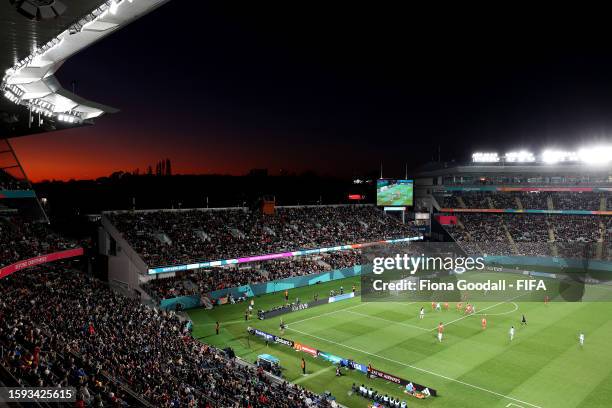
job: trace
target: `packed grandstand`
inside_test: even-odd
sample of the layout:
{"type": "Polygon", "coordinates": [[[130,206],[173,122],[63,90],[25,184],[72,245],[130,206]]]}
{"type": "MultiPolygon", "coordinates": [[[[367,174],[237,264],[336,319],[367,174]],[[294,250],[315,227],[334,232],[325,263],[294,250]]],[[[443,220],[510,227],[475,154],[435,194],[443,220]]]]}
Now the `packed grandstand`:
{"type": "MultiPolygon", "coordinates": [[[[413,321],[424,305],[377,305],[357,311],[365,248],[420,240],[453,242],[465,254],[487,255],[516,268],[516,259],[563,259],[612,260],[612,148],[574,152],[543,152],[541,162],[528,152],[474,154],[472,164],[433,163],[423,167],[410,184],[410,200],[386,200],[391,209],[371,204],[350,204],[252,207],[101,211],[91,216],[96,230],[88,239],[75,238],[59,230],[56,219],[49,219],[8,138],[83,126],[114,109],[82,98],[62,88],[54,74],[72,55],[162,5],[168,0],[122,1],[79,0],[71,1],[0,1],[4,40],[0,44],[3,77],[0,83],[0,360],[0,387],[74,387],[77,401],[53,405],[39,401],[27,407],[157,407],[334,408],[356,395],[359,406],[394,408],[429,405],[439,385],[444,387],[435,406],[493,406],[541,408],[540,396],[529,404],[515,395],[538,395],[554,381],[564,387],[559,394],[574,406],[609,406],[606,396],[575,400],[578,389],[595,394],[604,389],[611,372],[591,373],[606,365],[604,347],[585,351],[583,329],[600,346],[609,340],[609,320],[596,327],[591,309],[535,315],[547,306],[519,309],[516,298],[483,307],[472,324],[457,301],[456,312],[431,303],[435,323],[413,321]],[[532,333],[527,347],[511,353],[503,344],[507,322],[514,338],[513,314],[521,314],[526,327],[525,310],[545,324],[541,344],[532,333]],[[294,367],[270,367],[248,358],[262,351],[269,364],[282,346],[294,367]],[[449,327],[450,349],[442,346],[443,325],[434,309],[446,314],[449,327]],[[231,317],[221,322],[223,314],[209,314],[198,323],[194,315],[228,310],[231,317]],[[329,307],[325,313],[313,312],[293,318],[310,306],[329,307]],[[579,359],[571,360],[569,341],[581,346],[579,359]],[[572,322],[588,323],[577,332],[566,327],[572,322]],[[581,373],[566,369],[575,362],[584,367],[581,373]],[[313,366],[321,364],[307,375],[304,355],[313,366]],[[288,328],[280,313],[293,313],[288,328]],[[407,378],[378,370],[378,364],[407,378]],[[269,326],[254,327],[270,315],[269,326]],[[313,320],[333,316],[319,327],[313,320]],[[312,330],[293,326],[308,321],[312,330]],[[235,349],[247,347],[249,352],[241,355],[235,349]],[[356,377],[369,386],[353,383],[356,377]]],[[[178,27],[165,20],[160,32],[178,27]]],[[[372,204],[375,197],[350,194],[372,204]]],[[[599,319],[608,319],[609,311],[603,310],[599,319]]],[[[189,18],[201,16],[189,9],[189,18]]],[[[531,272],[518,269],[517,277],[531,272]]]]}
{"type": "MultiPolygon", "coordinates": [[[[162,310],[138,297],[130,298],[112,290],[108,284],[72,267],[69,262],[30,268],[13,273],[0,282],[1,302],[0,350],[5,371],[4,382],[26,386],[72,386],[78,389],[78,403],[82,406],[153,406],[166,407],[189,406],[324,407],[337,405],[296,385],[277,379],[221,350],[204,344],[190,336],[189,321],[171,311],[162,310]]],[[[270,251],[373,241],[416,233],[410,224],[403,224],[372,206],[322,206],[281,210],[271,216],[232,210],[220,211],[148,212],[146,217],[134,212],[110,217],[124,229],[147,261],[165,263],[194,260],[194,256],[232,256],[270,251]],[[133,221],[151,235],[140,234],[131,227],[133,221]]],[[[249,283],[270,281],[350,267],[360,263],[360,252],[351,250],[290,259],[274,260],[243,265],[239,268],[213,268],[194,271],[182,276],[163,277],[142,284],[141,289],[155,301],[249,283]]],[[[7,214],[1,220],[3,241],[0,266],[12,265],[18,261],[76,246],[76,242],[62,238],[43,223],[7,214]]]]}
{"type": "Polygon", "coordinates": [[[45,387],[72,386],[77,389],[77,406],[108,406],[193,407],[197,406],[310,407],[329,407],[328,401],[298,386],[274,379],[265,373],[191,337],[187,323],[172,312],[161,311],[114,292],[104,283],[65,265],[59,265],[17,273],[4,279],[0,287],[0,345],[2,366],[14,380],[13,385],[45,387]]]}
{"type": "Polygon", "coordinates": [[[0,268],[20,261],[55,252],[76,247],[77,243],[65,238],[49,229],[47,225],[41,222],[17,215],[4,215],[0,214],[0,268]]]}
{"type": "Polygon", "coordinates": [[[221,260],[253,255],[348,244],[354,244],[419,235],[409,224],[403,224],[393,217],[385,216],[382,210],[372,205],[278,207],[274,215],[264,215],[259,212],[242,209],[171,211],[107,212],[110,220],[149,266],[184,264],[197,261],[221,260]]]}
{"type": "Polygon", "coordinates": [[[567,191],[545,191],[533,187],[524,192],[468,191],[455,191],[437,196],[442,212],[456,215],[458,222],[445,226],[454,239],[470,251],[494,255],[583,257],[580,247],[588,247],[592,257],[599,259],[610,259],[612,221],[608,215],[598,215],[609,210],[611,204],[609,192],[567,191]],[[512,212],[491,212],[491,210],[516,210],[512,212]],[[535,210],[540,213],[530,213],[523,210],[535,210]]]}
{"type": "MultiPolygon", "coordinates": [[[[140,271],[136,291],[126,295],[111,278],[108,283],[73,267],[70,262],[43,265],[18,271],[0,281],[0,352],[5,381],[26,386],[75,386],[81,406],[210,406],[325,407],[335,403],[277,378],[191,336],[189,320],[182,313],[158,308],[163,300],[193,295],[204,296],[217,290],[322,273],[356,266],[362,262],[359,248],[292,257],[158,274],[152,280],[145,269],[140,271]]],[[[133,250],[146,266],[184,264],[200,260],[213,260],[339,245],[364,243],[419,235],[414,222],[404,223],[373,205],[278,207],[272,215],[249,209],[210,209],[109,212],[104,215],[113,227],[108,232],[127,246],[121,252],[133,250]]],[[[582,257],[586,253],[575,246],[586,244],[590,258],[609,258],[611,224],[608,216],[598,212],[608,210],[609,194],[603,189],[595,192],[555,191],[524,192],[446,191],[433,194],[439,208],[432,208],[435,217],[442,215],[456,217],[456,222],[444,223],[443,228],[465,251],[501,255],[552,257],[582,257]],[[497,210],[547,210],[542,213],[508,212],[490,212],[497,210]],[[594,214],[565,213],[557,210],[588,211],[594,214]]],[[[0,267],[81,245],[54,232],[45,224],[11,211],[0,216],[0,267]]]]}

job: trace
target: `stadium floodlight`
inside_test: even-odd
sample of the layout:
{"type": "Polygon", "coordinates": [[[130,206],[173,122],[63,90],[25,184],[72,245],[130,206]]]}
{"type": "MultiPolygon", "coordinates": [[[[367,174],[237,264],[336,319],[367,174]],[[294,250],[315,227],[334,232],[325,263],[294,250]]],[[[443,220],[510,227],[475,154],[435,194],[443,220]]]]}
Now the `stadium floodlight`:
{"type": "Polygon", "coordinates": [[[501,160],[500,159],[497,153],[496,153],[475,152],[472,156],[472,160],[473,162],[484,163],[491,163],[498,162],[501,160]]]}
{"type": "Polygon", "coordinates": [[[535,156],[530,152],[522,150],[523,151],[511,152],[506,153],[505,157],[505,161],[508,162],[516,162],[521,163],[534,162],[535,160],[535,156]]]}
{"type": "Polygon", "coordinates": [[[579,159],[578,154],[575,152],[564,151],[552,150],[545,150],[542,154],[542,160],[544,163],[551,164],[562,162],[578,161],[579,159]]]}
{"type": "Polygon", "coordinates": [[[118,7],[118,3],[120,3],[116,0],[115,0],[110,3],[110,5],[109,10],[111,14],[115,15],[117,11],[118,7]]]}
{"type": "Polygon", "coordinates": [[[0,90],[10,93],[0,92],[0,96],[4,95],[7,99],[16,104],[30,107],[38,99],[26,94],[25,89],[20,89],[16,84],[27,84],[31,87],[51,90],[44,98],[48,100],[62,99],[62,103],[54,102],[53,113],[72,111],[73,119],[72,123],[77,123],[97,117],[105,113],[113,113],[115,109],[74,97],[67,91],[57,84],[54,76],[61,63],[79,51],[113,32],[110,28],[118,28],[126,25],[169,0],[129,1],[129,5],[123,0],[106,0],[47,42],[38,47],[34,47],[29,55],[22,59],[15,62],[13,66],[5,70],[5,74],[0,83],[0,90]],[[48,65],[48,70],[40,67],[48,65]]]}
{"type": "Polygon", "coordinates": [[[587,164],[606,164],[612,161],[612,146],[595,146],[595,147],[579,149],[578,156],[580,160],[587,164]]]}

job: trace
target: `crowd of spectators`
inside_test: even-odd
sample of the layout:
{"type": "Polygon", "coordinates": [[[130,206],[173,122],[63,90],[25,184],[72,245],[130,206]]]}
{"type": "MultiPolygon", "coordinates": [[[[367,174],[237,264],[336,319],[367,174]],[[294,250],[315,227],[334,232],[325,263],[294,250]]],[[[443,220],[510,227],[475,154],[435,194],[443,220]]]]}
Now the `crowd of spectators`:
{"type": "MultiPolygon", "coordinates": [[[[440,205],[444,208],[462,208],[460,197],[466,208],[479,209],[486,209],[490,208],[501,209],[519,209],[518,201],[520,202],[523,209],[551,209],[549,205],[549,199],[552,203],[552,209],[559,210],[586,210],[595,211],[600,210],[602,197],[607,197],[603,193],[591,192],[486,192],[477,191],[473,192],[456,192],[451,195],[447,194],[437,197],[440,205]]],[[[606,203],[607,209],[612,209],[612,201],[606,198],[606,203]]]]}
{"type": "Polygon", "coordinates": [[[342,251],[316,255],[249,263],[238,265],[212,268],[180,273],[172,277],[161,277],[149,281],[141,286],[152,298],[158,301],[163,299],[196,294],[206,294],[215,290],[265,282],[317,273],[359,265],[361,261],[361,253],[357,250],[342,251]]]}
{"type": "Polygon", "coordinates": [[[451,235],[467,252],[494,255],[551,256],[555,256],[555,248],[559,257],[578,258],[586,256],[593,257],[598,256],[597,245],[602,245],[601,256],[606,256],[606,246],[611,245],[612,235],[612,221],[610,217],[589,215],[580,216],[574,215],[516,214],[465,213],[460,215],[461,225],[446,226],[447,230],[451,235]]]}
{"type": "Polygon", "coordinates": [[[462,225],[447,226],[448,230],[455,240],[469,253],[477,253],[491,255],[503,255],[507,254],[509,243],[505,231],[501,222],[502,214],[476,213],[466,213],[461,216],[462,225]]]}
{"type": "Polygon", "coordinates": [[[0,361],[23,385],[48,386],[77,386],[80,406],[143,406],[129,397],[139,398],[154,407],[243,407],[298,408],[329,407],[328,401],[293,384],[274,380],[262,371],[234,359],[223,351],[201,343],[191,337],[187,323],[172,312],[161,311],[115,293],[104,284],[85,274],[63,268],[43,268],[16,273],[0,281],[0,361]]]}
{"type": "Polygon", "coordinates": [[[0,190],[22,190],[31,188],[29,182],[17,179],[13,177],[4,171],[0,169],[0,190]]]}
{"type": "Polygon", "coordinates": [[[581,210],[594,210],[592,211],[600,210],[601,204],[601,199],[606,196],[602,193],[590,192],[553,192],[547,193],[552,199],[554,209],[581,210]]]}
{"type": "Polygon", "coordinates": [[[403,224],[395,217],[387,216],[375,206],[317,206],[277,208],[274,216],[240,209],[135,212],[107,214],[110,219],[125,238],[149,266],[171,265],[202,261],[229,259],[245,256],[353,243],[358,243],[413,236],[418,234],[410,224],[403,224]]]}
{"type": "MultiPolygon", "coordinates": [[[[461,196],[464,203],[467,208],[490,208],[489,198],[490,194],[482,192],[471,192],[473,193],[462,194],[461,196]]],[[[457,198],[457,203],[460,200],[457,198]]]]}
{"type": "Polygon", "coordinates": [[[0,216],[0,267],[12,264],[18,261],[58,251],[75,247],[76,243],[66,239],[52,232],[45,223],[35,222],[16,216],[8,216],[4,217],[0,216]]]}

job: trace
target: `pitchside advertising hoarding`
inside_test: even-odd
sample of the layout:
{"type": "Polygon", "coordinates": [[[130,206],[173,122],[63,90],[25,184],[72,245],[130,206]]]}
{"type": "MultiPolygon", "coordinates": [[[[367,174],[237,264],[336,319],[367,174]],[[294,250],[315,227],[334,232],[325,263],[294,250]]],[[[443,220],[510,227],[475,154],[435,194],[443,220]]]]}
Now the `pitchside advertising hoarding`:
{"type": "MultiPolygon", "coordinates": [[[[554,266],[544,270],[535,265],[520,266],[521,257],[509,257],[489,256],[484,250],[495,250],[495,243],[482,242],[446,243],[413,242],[402,246],[366,248],[362,251],[361,300],[365,302],[430,302],[433,308],[447,308],[449,304],[467,306],[469,311],[477,314],[486,312],[478,305],[483,303],[500,302],[495,311],[499,314],[502,308],[513,310],[517,302],[561,301],[565,302],[612,301],[612,292],[609,285],[612,280],[610,262],[603,262],[593,257],[596,252],[596,244],[574,243],[556,243],[563,253],[574,254],[574,259],[549,258],[554,266]]],[[[533,247],[539,243],[528,242],[528,246],[533,247]]],[[[515,243],[519,248],[523,243],[515,243]]]]}
{"type": "MultiPolygon", "coordinates": [[[[427,389],[427,395],[437,396],[437,390],[425,386],[376,369],[369,365],[361,364],[349,359],[334,355],[307,345],[272,334],[266,332],[249,326],[247,330],[249,334],[263,338],[268,343],[274,343],[284,345],[298,351],[303,352],[317,358],[321,358],[331,363],[359,371],[373,378],[378,378],[403,386],[411,384],[415,391],[414,396],[427,389]]],[[[424,398],[423,394],[420,398],[424,398]]]]}
{"type": "Polygon", "coordinates": [[[384,206],[393,207],[402,206],[406,206],[410,207],[413,206],[413,180],[383,179],[377,179],[377,206],[384,206]]]}

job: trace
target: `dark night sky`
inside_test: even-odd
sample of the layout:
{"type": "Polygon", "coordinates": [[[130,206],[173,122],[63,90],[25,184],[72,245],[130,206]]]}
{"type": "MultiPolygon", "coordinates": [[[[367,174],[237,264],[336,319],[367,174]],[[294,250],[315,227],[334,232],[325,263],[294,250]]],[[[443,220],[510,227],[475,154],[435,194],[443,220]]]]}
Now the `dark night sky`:
{"type": "Polygon", "coordinates": [[[311,169],[323,174],[345,176],[373,170],[383,161],[390,177],[401,175],[405,161],[412,168],[436,156],[440,144],[443,160],[464,160],[473,150],[530,148],[537,152],[543,147],[556,146],[571,149],[583,143],[604,142],[612,127],[612,42],[592,28],[587,30],[567,20],[551,25],[552,18],[512,16],[507,13],[492,13],[486,18],[470,16],[471,10],[431,10],[340,7],[330,8],[329,3],[295,3],[187,1],[174,0],[69,60],[57,75],[67,88],[76,79],[78,95],[122,109],[120,113],[100,118],[93,127],[16,139],[14,143],[31,178],[93,178],[118,170],[142,169],[162,157],[172,157],[175,172],[243,174],[253,167],[268,167],[273,175],[283,168],[298,172],[311,169]]]}

